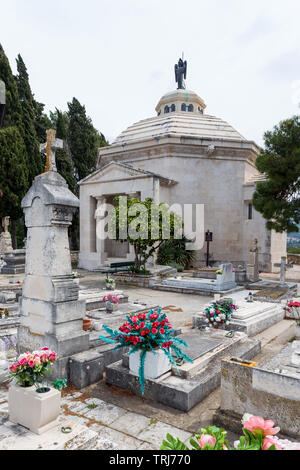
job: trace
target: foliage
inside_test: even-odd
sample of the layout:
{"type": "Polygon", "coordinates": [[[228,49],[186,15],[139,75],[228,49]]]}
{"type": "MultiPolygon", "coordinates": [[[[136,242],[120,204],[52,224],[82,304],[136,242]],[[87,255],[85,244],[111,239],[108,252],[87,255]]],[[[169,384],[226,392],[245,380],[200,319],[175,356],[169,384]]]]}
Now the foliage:
{"type": "Polygon", "coordinates": [[[163,440],[162,444],[160,448],[162,450],[245,450],[300,450],[300,443],[294,442],[287,440],[279,439],[275,434],[279,433],[280,428],[274,428],[274,422],[270,420],[264,420],[261,416],[244,415],[243,420],[243,435],[234,444],[234,448],[231,448],[226,438],[227,433],[224,429],[213,426],[201,429],[201,434],[197,434],[190,439],[191,449],[187,446],[179,439],[167,434],[167,440],[163,440]]]}
{"type": "Polygon", "coordinates": [[[171,262],[170,264],[169,262],[169,266],[175,269],[179,272],[183,272],[184,270],[184,266],[183,266],[180,264],[173,262],[171,262]]]}
{"type": "Polygon", "coordinates": [[[189,450],[189,449],[179,438],[175,438],[171,435],[168,433],[166,437],[166,440],[163,440],[160,450],[189,450]]]}
{"type": "Polygon", "coordinates": [[[150,271],[146,269],[142,268],[144,269],[139,269],[135,266],[130,266],[130,270],[133,274],[142,275],[150,275],[150,271]]]}
{"type": "Polygon", "coordinates": [[[144,202],[136,198],[117,196],[114,198],[115,208],[109,213],[111,235],[122,242],[127,241],[134,247],[135,257],[135,272],[138,272],[141,268],[145,269],[145,265],[147,261],[161,245],[165,239],[174,238],[177,234],[178,227],[182,230],[182,222],[180,217],[173,213],[169,212],[168,208],[164,203],[154,204],[152,198],[146,198],[144,202]],[[165,226],[165,220],[169,221],[168,227],[165,226]],[[123,204],[126,200],[127,205],[123,204]]]}
{"type": "Polygon", "coordinates": [[[298,248],[289,248],[288,246],[287,251],[288,253],[295,254],[300,254],[300,247],[298,248]]]}
{"type": "MultiPolygon", "coordinates": [[[[33,95],[33,104],[35,116],[35,120],[34,122],[37,138],[40,144],[45,142],[46,134],[46,130],[50,128],[51,128],[51,121],[47,115],[48,114],[44,113],[44,109],[45,105],[35,100],[33,95]]],[[[44,161],[43,163],[43,168],[44,166],[44,161]]]]}
{"type": "Polygon", "coordinates": [[[68,134],[68,141],[74,165],[76,169],[78,179],[80,180],[95,170],[96,166],[97,154],[98,147],[104,144],[103,137],[102,138],[98,132],[94,127],[90,118],[86,114],[85,106],[81,105],[79,101],[75,98],[73,98],[72,102],[68,103],[68,115],[69,119],[68,134]]]}
{"type": "Polygon", "coordinates": [[[35,126],[35,110],[33,97],[29,83],[29,78],[26,67],[22,58],[19,54],[18,56],[17,61],[17,69],[18,73],[16,77],[16,80],[18,88],[18,92],[22,110],[22,117],[24,132],[24,141],[27,155],[28,177],[28,188],[32,183],[34,177],[43,172],[43,166],[41,156],[39,149],[39,143],[35,126]]]}
{"type": "Polygon", "coordinates": [[[163,265],[170,265],[174,264],[180,265],[187,269],[188,269],[195,258],[195,250],[186,250],[186,243],[192,242],[187,237],[183,235],[181,239],[175,239],[165,240],[161,245],[158,250],[157,263],[163,265]]]}
{"type": "Polygon", "coordinates": [[[256,190],[253,197],[253,204],[256,210],[260,212],[267,221],[266,225],[268,229],[273,229],[278,232],[288,231],[289,232],[298,232],[298,225],[300,221],[300,181],[299,177],[300,171],[300,116],[296,116],[280,122],[272,131],[266,132],[264,136],[265,148],[260,153],[255,162],[258,170],[266,175],[267,180],[258,182],[256,186],[256,190]]]}
{"type": "Polygon", "coordinates": [[[0,218],[8,215],[15,220],[22,216],[21,201],[25,194],[27,189],[28,179],[28,172],[26,162],[26,151],[23,140],[17,127],[7,127],[9,128],[0,129],[0,188],[3,194],[0,198],[0,218]]]}
{"type": "Polygon", "coordinates": [[[208,307],[204,309],[205,322],[209,324],[209,326],[218,329],[222,325],[227,325],[232,315],[232,312],[238,308],[237,306],[233,304],[231,299],[221,299],[214,302],[208,307]]]}
{"type": "Polygon", "coordinates": [[[178,337],[173,337],[174,331],[168,320],[166,314],[162,314],[160,308],[155,312],[151,309],[149,313],[142,313],[138,315],[130,315],[126,316],[127,321],[119,327],[119,331],[112,329],[105,325],[103,327],[110,337],[98,336],[104,341],[110,343],[117,343],[116,349],[131,346],[130,355],[137,351],[141,351],[140,359],[139,378],[142,394],[144,394],[144,385],[145,381],[144,372],[144,363],[147,351],[152,351],[155,355],[155,349],[161,349],[167,356],[172,364],[177,368],[176,362],[170,352],[174,353],[177,358],[182,358],[188,362],[193,362],[181,349],[179,346],[187,346],[185,342],[178,337]]]}
{"type": "Polygon", "coordinates": [[[6,88],[6,104],[4,120],[3,125],[4,128],[14,126],[18,128],[21,138],[25,137],[24,136],[24,130],[22,118],[22,110],[18,94],[18,90],[16,82],[11,70],[8,60],[4,52],[2,45],[0,43],[0,79],[4,81],[6,88]]]}
{"type": "Polygon", "coordinates": [[[56,389],[59,391],[63,390],[62,389],[67,387],[67,380],[65,379],[56,379],[55,381],[51,382],[51,385],[56,389]]]}
{"type": "Polygon", "coordinates": [[[27,352],[22,354],[18,357],[17,362],[13,363],[10,367],[11,376],[10,379],[17,378],[17,384],[24,387],[28,387],[40,382],[42,380],[46,373],[50,372],[53,364],[57,358],[56,353],[51,351],[48,347],[42,347],[40,351],[27,352]]]}

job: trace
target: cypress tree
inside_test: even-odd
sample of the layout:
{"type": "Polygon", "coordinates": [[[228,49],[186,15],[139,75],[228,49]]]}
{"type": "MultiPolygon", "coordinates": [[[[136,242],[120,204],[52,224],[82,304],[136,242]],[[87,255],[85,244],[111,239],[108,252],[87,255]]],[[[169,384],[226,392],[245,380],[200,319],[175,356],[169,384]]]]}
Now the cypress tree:
{"type": "Polygon", "coordinates": [[[289,232],[297,232],[300,218],[300,116],[295,116],[290,119],[284,120],[274,127],[273,131],[266,132],[264,136],[265,148],[260,153],[256,160],[256,166],[258,170],[266,175],[267,179],[257,183],[255,192],[253,196],[253,204],[256,210],[260,212],[267,221],[266,225],[268,229],[273,229],[278,232],[288,231],[289,232]]]}
{"type": "Polygon", "coordinates": [[[29,186],[32,184],[34,177],[42,172],[43,168],[41,156],[39,149],[39,143],[35,126],[35,110],[33,97],[29,83],[29,78],[26,67],[22,58],[19,53],[17,60],[16,59],[18,74],[16,78],[18,88],[18,92],[22,110],[22,116],[24,131],[24,141],[26,148],[27,154],[29,186]]]}
{"type": "Polygon", "coordinates": [[[35,116],[35,120],[34,123],[37,136],[39,143],[44,143],[46,138],[46,130],[52,127],[51,121],[47,115],[48,114],[44,113],[44,109],[45,105],[35,100],[33,95],[33,103],[35,116]]]}
{"type": "Polygon", "coordinates": [[[73,98],[72,102],[68,104],[69,127],[68,132],[68,141],[77,177],[79,181],[96,169],[97,151],[99,143],[100,136],[98,132],[94,127],[90,118],[86,114],[85,106],[81,105],[79,101],[75,98],[73,98]]]}
{"type": "Polygon", "coordinates": [[[3,194],[0,200],[0,218],[9,215],[14,221],[23,216],[23,212],[21,208],[21,201],[27,191],[28,183],[28,172],[26,164],[26,151],[24,143],[17,126],[11,126],[0,130],[0,187],[3,194]]]}
{"type": "MultiPolygon", "coordinates": [[[[16,221],[24,215],[20,205],[22,199],[28,188],[28,172],[26,154],[26,148],[24,144],[24,129],[22,115],[22,108],[19,100],[17,84],[10,67],[9,62],[4,52],[3,48],[0,43],[0,79],[4,81],[6,88],[6,108],[0,140],[0,188],[3,194],[0,201],[0,217],[11,216],[11,225],[13,248],[17,247],[16,221]]],[[[21,220],[20,225],[24,233],[24,224],[21,220]]]]}
{"type": "Polygon", "coordinates": [[[0,43],[0,78],[4,81],[6,88],[6,104],[4,120],[3,124],[3,128],[11,126],[16,126],[18,129],[22,137],[24,137],[24,130],[22,118],[22,110],[18,94],[18,90],[16,82],[11,70],[8,60],[3,49],[2,45],[0,43]]]}

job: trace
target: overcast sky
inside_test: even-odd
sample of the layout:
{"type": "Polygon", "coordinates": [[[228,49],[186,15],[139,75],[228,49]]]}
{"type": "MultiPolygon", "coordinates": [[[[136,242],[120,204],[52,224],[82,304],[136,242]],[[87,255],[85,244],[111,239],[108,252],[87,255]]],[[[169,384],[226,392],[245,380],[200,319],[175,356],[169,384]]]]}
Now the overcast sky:
{"type": "Polygon", "coordinates": [[[69,0],[0,0],[0,39],[14,72],[16,71],[15,58],[20,52],[28,69],[31,86],[37,100],[45,103],[47,110],[56,108],[66,110],[68,101],[74,96],[84,105],[95,126],[111,141],[123,130],[134,122],[155,115],[155,106],[163,94],[176,88],[174,78],[174,65],[183,51],[188,63],[187,87],[197,92],[207,104],[206,112],[226,120],[248,139],[262,144],[264,131],[270,129],[281,120],[299,112],[300,92],[300,0],[69,0]]]}

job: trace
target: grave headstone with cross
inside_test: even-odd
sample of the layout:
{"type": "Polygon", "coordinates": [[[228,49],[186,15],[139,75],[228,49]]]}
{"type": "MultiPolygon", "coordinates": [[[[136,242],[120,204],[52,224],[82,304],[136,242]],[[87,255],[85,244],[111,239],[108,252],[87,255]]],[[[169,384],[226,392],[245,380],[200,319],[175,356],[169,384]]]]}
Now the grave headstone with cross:
{"type": "Polygon", "coordinates": [[[46,159],[45,172],[49,171],[57,171],[55,157],[55,153],[57,149],[59,149],[63,148],[63,140],[61,139],[55,138],[56,132],[54,129],[48,129],[46,132],[47,136],[47,140],[45,144],[40,144],[40,150],[42,153],[46,153],[46,159]]]}
{"type": "Polygon", "coordinates": [[[31,187],[22,201],[27,231],[25,276],[22,289],[22,296],[20,305],[21,319],[21,324],[18,329],[17,350],[21,352],[39,349],[44,346],[48,347],[56,352],[59,356],[52,373],[52,377],[68,378],[68,360],[73,354],[87,350],[89,346],[89,334],[82,330],[82,320],[85,315],[85,301],[79,300],[78,295],[79,286],[73,278],[68,233],[68,228],[72,222],[72,216],[79,204],[78,198],[70,191],[64,178],[56,171],[55,158],[55,150],[61,146],[53,131],[47,131],[47,142],[45,146],[47,154],[46,171],[35,178],[31,187]]]}

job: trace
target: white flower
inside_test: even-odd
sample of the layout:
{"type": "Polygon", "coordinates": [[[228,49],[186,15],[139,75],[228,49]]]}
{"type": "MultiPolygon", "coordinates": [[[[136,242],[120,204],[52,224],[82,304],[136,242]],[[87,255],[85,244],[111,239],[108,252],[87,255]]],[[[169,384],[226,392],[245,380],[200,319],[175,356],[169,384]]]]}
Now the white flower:
{"type": "Polygon", "coordinates": [[[210,321],[206,318],[205,321],[207,323],[210,321]]]}
{"type": "Polygon", "coordinates": [[[234,441],[234,448],[237,449],[240,442],[241,441],[238,440],[234,441]]]}
{"type": "Polygon", "coordinates": [[[243,416],[241,421],[242,423],[243,424],[249,420],[253,415],[248,413],[245,413],[243,416]]]}

